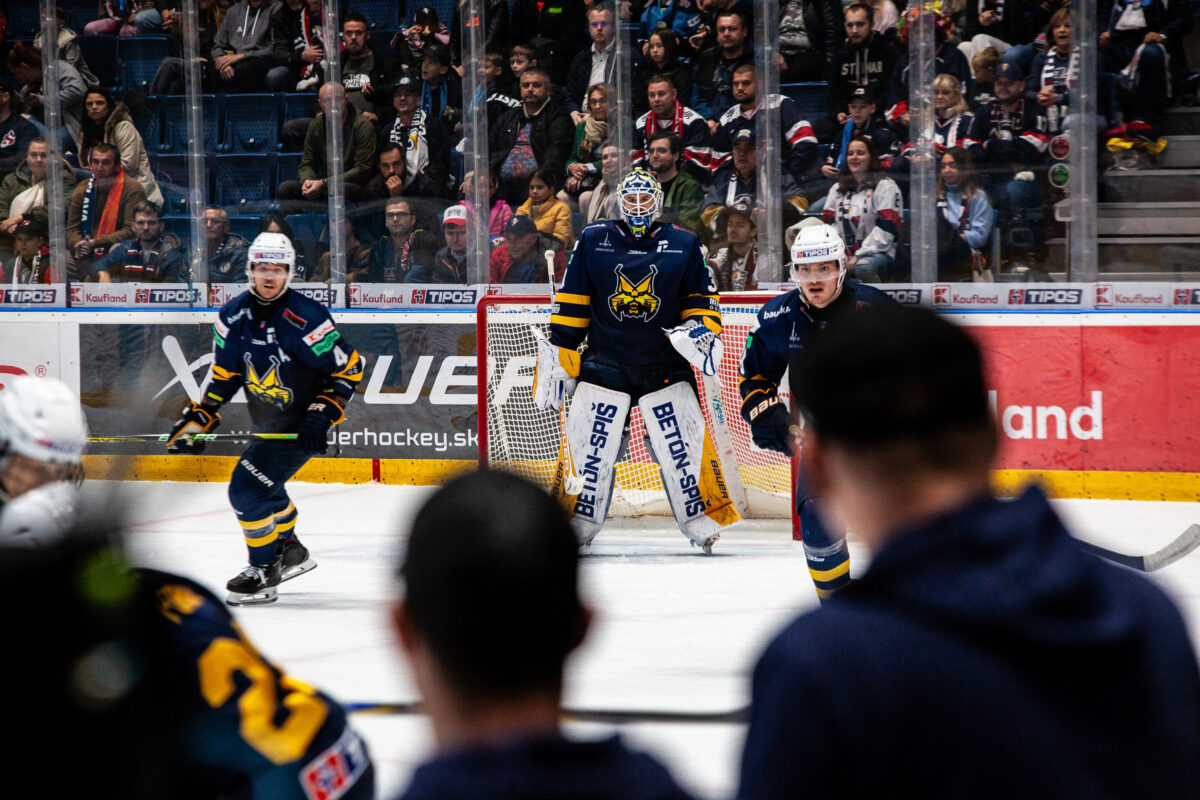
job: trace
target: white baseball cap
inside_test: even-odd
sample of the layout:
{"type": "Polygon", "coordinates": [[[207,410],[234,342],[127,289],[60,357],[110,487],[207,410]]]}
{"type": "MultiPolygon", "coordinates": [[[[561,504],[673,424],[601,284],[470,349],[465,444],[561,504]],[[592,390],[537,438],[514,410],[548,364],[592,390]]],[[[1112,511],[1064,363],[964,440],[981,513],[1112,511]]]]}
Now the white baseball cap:
{"type": "Polygon", "coordinates": [[[446,209],[441,220],[443,225],[451,224],[462,225],[466,226],[468,210],[464,205],[454,205],[446,209]]]}

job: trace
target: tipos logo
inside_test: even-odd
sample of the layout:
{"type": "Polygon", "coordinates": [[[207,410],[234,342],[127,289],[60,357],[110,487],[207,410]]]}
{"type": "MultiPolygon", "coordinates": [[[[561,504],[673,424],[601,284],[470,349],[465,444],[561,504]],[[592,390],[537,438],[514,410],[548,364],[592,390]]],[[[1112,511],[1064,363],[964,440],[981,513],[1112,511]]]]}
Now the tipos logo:
{"type": "Polygon", "coordinates": [[[37,304],[46,305],[55,303],[55,293],[53,289],[43,288],[10,288],[8,289],[0,289],[0,304],[37,304]]]}
{"type": "Polygon", "coordinates": [[[1009,305],[1081,305],[1083,293],[1081,289],[1011,289],[1009,293],[1009,305]]]}

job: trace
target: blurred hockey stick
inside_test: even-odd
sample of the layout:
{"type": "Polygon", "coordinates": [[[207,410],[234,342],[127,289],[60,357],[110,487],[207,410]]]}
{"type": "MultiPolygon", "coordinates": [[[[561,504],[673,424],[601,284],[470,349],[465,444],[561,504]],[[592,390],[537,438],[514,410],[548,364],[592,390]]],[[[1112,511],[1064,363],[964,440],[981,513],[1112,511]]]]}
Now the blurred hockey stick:
{"type": "Polygon", "coordinates": [[[1200,525],[1192,524],[1182,534],[1162,548],[1150,554],[1142,556],[1129,555],[1110,550],[1088,542],[1076,539],[1077,546],[1084,551],[1117,564],[1143,572],[1151,572],[1176,562],[1200,547],[1200,525]]]}
{"type": "MultiPolygon", "coordinates": [[[[193,434],[191,438],[204,441],[225,440],[294,440],[298,437],[296,433],[221,433],[217,434],[193,434]]],[[[156,434],[133,434],[113,436],[96,436],[87,438],[89,442],[157,441],[166,442],[169,438],[169,434],[156,434]]]]}
{"type": "MultiPolygon", "coordinates": [[[[708,712],[621,710],[602,710],[561,708],[560,713],[564,721],[595,722],[612,724],[637,723],[743,723],[749,719],[749,707],[721,712],[708,712]]],[[[396,703],[374,703],[361,702],[343,704],[344,709],[351,713],[396,714],[425,714],[423,706],[418,702],[396,703]]]]}

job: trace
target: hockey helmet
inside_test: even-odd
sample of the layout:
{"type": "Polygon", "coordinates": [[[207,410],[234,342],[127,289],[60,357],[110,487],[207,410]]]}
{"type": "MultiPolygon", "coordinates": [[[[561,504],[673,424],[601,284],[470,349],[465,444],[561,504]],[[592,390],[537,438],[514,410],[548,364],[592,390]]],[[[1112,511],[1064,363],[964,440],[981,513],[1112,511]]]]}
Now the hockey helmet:
{"type": "Polygon", "coordinates": [[[833,261],[837,263],[838,288],[840,289],[846,270],[845,246],[841,237],[833,226],[821,223],[802,226],[791,248],[792,269],[791,278],[803,292],[801,269],[802,265],[823,263],[833,261]]]}
{"type": "MultiPolygon", "coordinates": [[[[285,290],[295,270],[296,258],[295,249],[290,239],[283,233],[264,232],[257,235],[249,248],[247,259],[247,266],[251,269],[255,263],[264,263],[285,264],[287,268],[287,275],[284,285],[285,290]]],[[[257,297],[254,281],[249,280],[249,290],[257,297]]]]}
{"type": "Polygon", "coordinates": [[[617,191],[621,213],[635,237],[645,236],[651,224],[661,211],[663,200],[663,194],[660,184],[652,173],[640,167],[632,170],[621,182],[617,191]]]}
{"type": "Polygon", "coordinates": [[[16,453],[40,462],[70,466],[79,465],[88,437],[88,428],[78,397],[67,385],[57,378],[41,378],[25,375],[20,375],[5,379],[5,387],[0,393],[0,450],[5,458],[9,453],[16,453]]]}

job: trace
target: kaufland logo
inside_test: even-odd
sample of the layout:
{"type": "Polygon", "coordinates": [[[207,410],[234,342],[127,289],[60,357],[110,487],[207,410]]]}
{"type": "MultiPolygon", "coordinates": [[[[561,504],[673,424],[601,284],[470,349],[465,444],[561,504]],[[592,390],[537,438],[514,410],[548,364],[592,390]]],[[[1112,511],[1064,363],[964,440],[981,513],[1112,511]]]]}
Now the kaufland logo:
{"type": "Polygon", "coordinates": [[[1174,305],[1189,305],[1200,304],[1200,289],[1195,289],[1179,288],[1174,291],[1174,305]]]}
{"type": "Polygon", "coordinates": [[[943,284],[933,285],[933,303],[935,307],[945,307],[951,305],[951,286],[943,284]]]}
{"type": "Polygon", "coordinates": [[[53,289],[37,288],[11,288],[7,289],[0,289],[0,304],[53,304],[55,300],[55,293],[53,289]]]}
{"type": "Polygon", "coordinates": [[[353,304],[358,304],[361,300],[361,287],[358,285],[351,285],[349,289],[349,301],[353,304]]]}
{"type": "Polygon", "coordinates": [[[1079,305],[1082,301],[1083,293],[1081,289],[1011,289],[1009,293],[1009,305],[1079,305]]]}
{"type": "Polygon", "coordinates": [[[1096,288],[1096,307],[1101,308],[1108,308],[1114,306],[1113,297],[1114,286],[1110,284],[1098,284],[1096,288]]]}
{"type": "Polygon", "coordinates": [[[84,287],[79,284],[72,284],[70,287],[70,302],[73,304],[80,304],[84,302],[84,287]]]}
{"type": "Polygon", "coordinates": [[[399,306],[404,304],[404,293],[400,291],[391,292],[385,291],[373,292],[358,286],[351,286],[349,299],[352,306],[399,306]]]}
{"type": "Polygon", "coordinates": [[[1094,390],[1089,393],[1089,403],[1071,408],[1055,405],[1001,405],[997,391],[991,389],[988,393],[988,402],[995,418],[999,420],[1002,432],[1008,439],[1046,440],[1050,439],[1065,440],[1072,438],[1080,440],[1103,440],[1103,406],[1102,391],[1094,390]]]}

